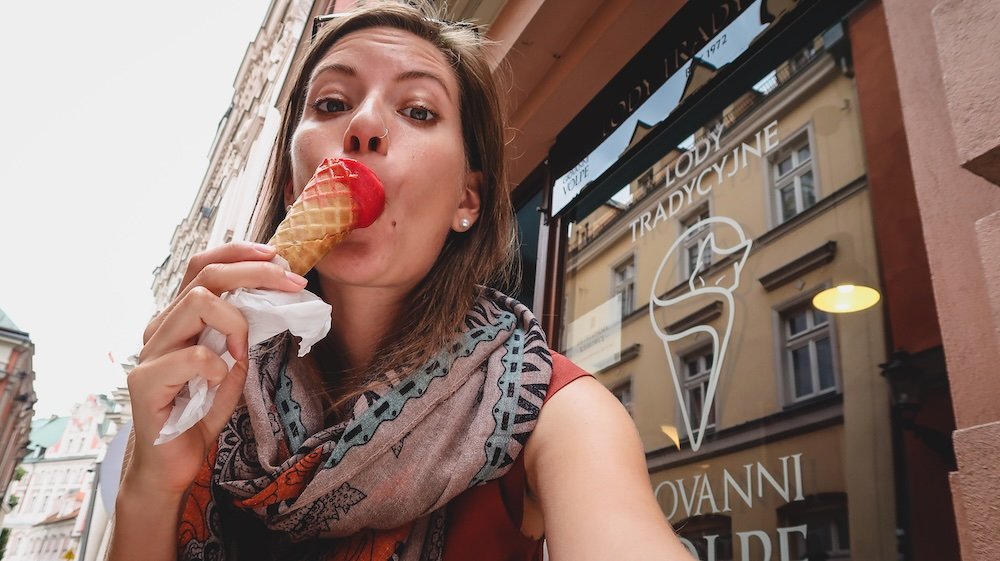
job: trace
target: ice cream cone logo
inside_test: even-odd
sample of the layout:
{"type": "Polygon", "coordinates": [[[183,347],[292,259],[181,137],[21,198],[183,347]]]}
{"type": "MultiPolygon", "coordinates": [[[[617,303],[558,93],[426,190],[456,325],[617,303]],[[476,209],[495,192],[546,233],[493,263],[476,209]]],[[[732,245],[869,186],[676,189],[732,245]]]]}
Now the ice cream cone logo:
{"type": "Polygon", "coordinates": [[[649,316],[654,331],[662,341],[673,382],[684,428],[687,432],[692,450],[697,451],[702,444],[729,344],[735,316],[735,301],[733,294],[739,286],[741,274],[753,242],[747,238],[739,224],[727,217],[716,216],[707,218],[694,224],[677,239],[667,252],[658,269],[652,285],[649,303],[649,316]],[[692,419],[685,397],[681,376],[671,350],[671,343],[699,333],[707,334],[711,341],[712,363],[699,419],[692,419]],[[669,308],[696,298],[707,297],[723,301],[722,332],[710,325],[695,325],[673,333],[668,333],[666,327],[657,323],[656,312],[662,310],[669,312],[669,308]],[[669,263],[677,263],[677,259],[672,259],[687,242],[701,234],[706,227],[709,231],[698,243],[698,257],[688,277],[688,292],[672,298],[659,298],[656,293],[659,282],[669,263]],[[732,262],[711,282],[703,278],[708,271],[705,255],[712,255],[712,262],[732,262]],[[735,238],[736,244],[730,243],[735,238]]]}

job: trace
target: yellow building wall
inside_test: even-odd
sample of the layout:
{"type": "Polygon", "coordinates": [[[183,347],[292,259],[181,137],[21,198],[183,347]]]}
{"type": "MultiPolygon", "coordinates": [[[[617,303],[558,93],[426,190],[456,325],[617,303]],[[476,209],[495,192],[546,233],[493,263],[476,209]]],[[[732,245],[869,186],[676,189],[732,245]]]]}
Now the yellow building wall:
{"type": "MultiPolygon", "coordinates": [[[[851,80],[834,71],[798,93],[780,92],[722,136],[719,149],[682,179],[622,211],[623,217],[571,253],[566,276],[564,316],[567,324],[613,297],[613,268],[632,255],[635,260],[635,312],[621,320],[621,349],[639,343],[639,355],[595,374],[609,388],[631,381],[632,414],[647,452],[690,448],[677,404],[678,396],[667,360],[673,360],[680,376],[680,356],[710,341],[704,333],[670,343],[670,359],[654,330],[648,310],[651,292],[676,296],[685,292],[678,259],[672,258],[654,287],[654,279],[667,252],[682,234],[681,219],[707,201],[713,215],[734,219],[754,244],[733,294],[735,305],[734,323],[716,394],[716,433],[781,412],[790,403],[779,313],[783,308],[807,300],[820,289],[847,281],[878,287],[878,269],[868,189],[863,183],[865,167],[854,89],[851,80]],[[647,219],[652,228],[642,228],[641,213],[655,217],[658,202],[667,207],[671,192],[744,142],[754,144],[756,134],[774,122],[780,150],[800,133],[808,134],[820,199],[852,184],[835,202],[768,235],[776,226],[768,154],[747,157],[747,165],[699,199],[693,190],[691,203],[665,220],[647,219]],[[837,243],[835,259],[769,292],[757,280],[831,240],[837,243]]],[[[652,475],[653,484],[695,476],[758,461],[770,467],[780,456],[801,453],[806,494],[840,490],[849,496],[851,550],[853,559],[879,558],[894,533],[891,445],[888,424],[888,388],[877,367],[887,357],[880,305],[860,313],[830,316],[838,394],[843,394],[843,424],[816,432],[652,475]]],[[[734,532],[743,527],[774,532],[777,519],[766,491],[761,501],[769,508],[732,509],[734,532]]],[[[719,299],[708,294],[653,313],[660,329],[719,299]]],[[[732,279],[733,266],[716,264],[703,275],[707,285],[732,279]]],[[[654,167],[654,176],[661,177],[679,155],[674,151],[654,167]]],[[[727,302],[710,325],[721,333],[728,314],[727,302]]],[[[719,230],[718,237],[723,246],[736,244],[736,235],[719,230]]]]}

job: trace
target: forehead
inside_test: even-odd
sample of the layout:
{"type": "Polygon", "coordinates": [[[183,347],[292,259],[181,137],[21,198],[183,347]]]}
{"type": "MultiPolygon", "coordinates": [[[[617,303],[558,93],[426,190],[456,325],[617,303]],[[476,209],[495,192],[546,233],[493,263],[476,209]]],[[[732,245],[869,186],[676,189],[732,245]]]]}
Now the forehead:
{"type": "Polygon", "coordinates": [[[328,48],[312,70],[311,78],[331,63],[346,64],[356,69],[369,71],[390,70],[397,71],[421,70],[434,71],[451,86],[456,83],[454,71],[444,53],[429,41],[410,32],[390,27],[372,27],[348,33],[328,48]]]}

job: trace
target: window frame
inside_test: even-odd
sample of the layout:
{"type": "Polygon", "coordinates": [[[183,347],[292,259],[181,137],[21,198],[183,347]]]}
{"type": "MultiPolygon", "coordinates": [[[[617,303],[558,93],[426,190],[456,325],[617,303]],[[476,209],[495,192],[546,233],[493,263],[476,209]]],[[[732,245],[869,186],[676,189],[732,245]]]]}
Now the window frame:
{"type": "Polygon", "coordinates": [[[624,295],[622,301],[621,318],[623,319],[627,317],[638,309],[637,297],[636,299],[638,275],[636,254],[633,250],[613,264],[610,270],[610,298],[614,298],[619,292],[618,271],[630,264],[632,268],[631,285],[631,306],[627,306],[628,302],[624,295]]]}
{"type": "MultiPolygon", "coordinates": [[[[691,410],[689,390],[697,386],[702,388],[702,408],[704,406],[707,388],[711,375],[711,366],[706,370],[701,370],[697,376],[689,378],[687,367],[689,361],[693,358],[700,359],[707,356],[712,356],[713,364],[715,359],[713,355],[711,346],[700,345],[685,350],[676,355],[682,390],[685,402],[684,404],[690,414],[691,410]]],[[[718,430],[720,415],[718,404],[718,395],[719,387],[716,386],[716,397],[713,401],[711,406],[714,410],[710,423],[705,426],[705,433],[710,434],[718,430]]],[[[679,407],[676,413],[678,427],[684,426],[679,407]]],[[[700,427],[700,416],[697,420],[693,418],[689,419],[693,428],[700,427]]],[[[686,435],[690,438],[693,435],[686,435]]]]}
{"type": "Polygon", "coordinates": [[[772,229],[793,219],[821,201],[823,193],[818,171],[816,143],[813,131],[812,120],[788,136],[787,140],[782,140],[778,147],[765,154],[765,181],[768,219],[772,229]],[[796,212],[787,219],[783,218],[781,199],[781,188],[786,187],[790,180],[795,187],[796,212]],[[800,177],[808,173],[812,173],[814,201],[811,205],[805,207],[802,197],[800,177]],[[793,158],[793,166],[786,174],[778,175],[777,168],[779,162],[784,160],[787,155],[793,158]],[[808,146],[810,155],[808,162],[795,162],[798,152],[804,146],[808,146]]]}
{"type": "Polygon", "coordinates": [[[803,307],[813,312],[817,311],[811,304],[812,297],[830,285],[825,282],[822,286],[806,291],[801,295],[774,308],[772,326],[774,336],[775,352],[780,403],[786,408],[795,406],[802,403],[832,395],[842,394],[842,381],[838,339],[835,314],[826,313],[827,321],[825,326],[817,327],[813,324],[803,332],[793,337],[788,337],[787,319],[790,313],[803,307]],[[791,345],[800,348],[802,341],[807,341],[810,346],[810,362],[814,391],[805,396],[796,396],[794,374],[792,370],[791,345]],[[818,391],[818,362],[814,349],[813,341],[822,338],[825,333],[830,342],[831,363],[833,379],[833,386],[818,391]]]}
{"type": "MultiPolygon", "coordinates": [[[[707,226],[696,232],[696,235],[684,238],[681,242],[682,254],[681,258],[682,266],[678,269],[679,275],[679,283],[686,283],[691,277],[693,265],[690,261],[690,249],[702,243],[711,231],[711,227],[707,226]]],[[[711,199],[708,199],[686,214],[678,222],[678,237],[684,236],[690,226],[702,220],[713,216],[711,199]]],[[[707,252],[709,257],[707,270],[712,266],[711,251],[707,252]]]]}

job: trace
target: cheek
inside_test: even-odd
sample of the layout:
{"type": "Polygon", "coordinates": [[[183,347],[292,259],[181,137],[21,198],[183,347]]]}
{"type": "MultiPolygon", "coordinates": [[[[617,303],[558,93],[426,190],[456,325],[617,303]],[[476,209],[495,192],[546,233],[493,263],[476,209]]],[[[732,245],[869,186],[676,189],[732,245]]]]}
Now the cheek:
{"type": "Polygon", "coordinates": [[[320,162],[325,158],[338,152],[334,150],[337,146],[332,134],[323,134],[323,131],[306,123],[301,123],[293,135],[289,145],[293,179],[297,195],[312,176],[320,162]]]}

